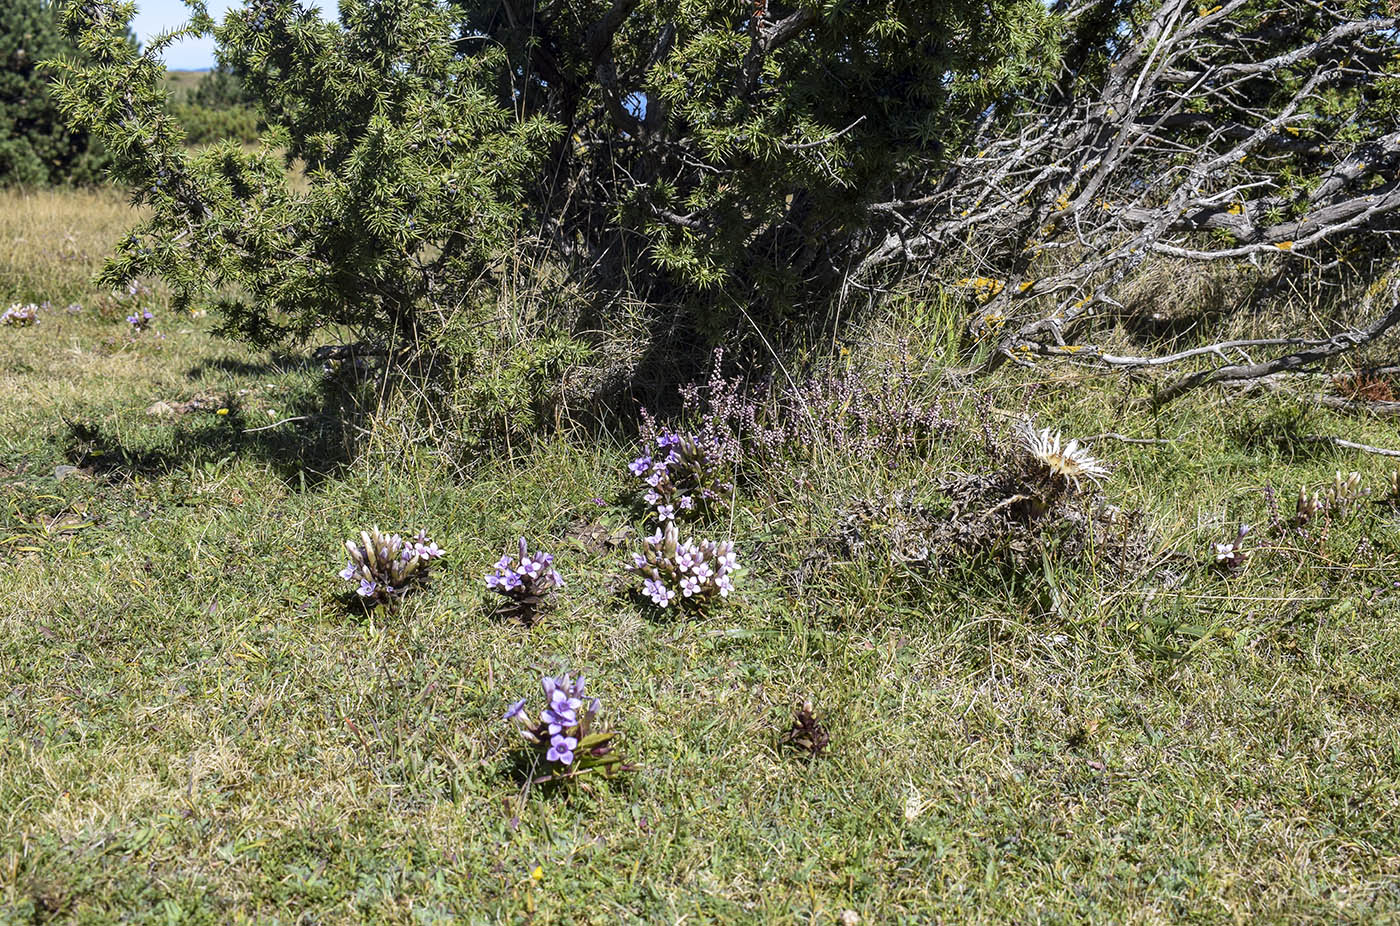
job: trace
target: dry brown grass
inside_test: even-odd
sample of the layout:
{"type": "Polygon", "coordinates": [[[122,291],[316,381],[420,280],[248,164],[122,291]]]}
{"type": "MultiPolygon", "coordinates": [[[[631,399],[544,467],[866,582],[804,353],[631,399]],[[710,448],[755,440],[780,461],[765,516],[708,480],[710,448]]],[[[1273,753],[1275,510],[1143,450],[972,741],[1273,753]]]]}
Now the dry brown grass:
{"type": "Polygon", "coordinates": [[[120,192],[109,188],[45,190],[0,190],[0,299],[8,301],[81,301],[96,290],[92,280],[117,241],[141,217],[120,192]]]}

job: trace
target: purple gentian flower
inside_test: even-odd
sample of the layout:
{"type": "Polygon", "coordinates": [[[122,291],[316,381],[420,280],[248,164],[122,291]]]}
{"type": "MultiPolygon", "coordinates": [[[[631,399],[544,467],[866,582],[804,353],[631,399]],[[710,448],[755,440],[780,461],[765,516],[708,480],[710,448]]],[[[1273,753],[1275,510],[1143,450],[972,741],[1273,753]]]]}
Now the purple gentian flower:
{"type": "Polygon", "coordinates": [[[550,761],[567,765],[573,762],[574,756],[573,750],[577,748],[578,742],[577,738],[565,736],[561,734],[555,734],[551,739],[551,745],[545,757],[550,761]]]}
{"type": "Polygon", "coordinates": [[[644,591],[651,599],[655,604],[663,608],[667,606],[674,596],[661,582],[649,579],[644,582],[644,591]]]}
{"type": "Polygon", "coordinates": [[[732,542],[726,541],[717,546],[718,562],[722,569],[729,570],[737,568],[737,555],[734,549],[732,542]]]}
{"type": "Polygon", "coordinates": [[[541,723],[547,726],[549,733],[555,734],[577,725],[578,721],[576,709],[565,706],[561,707],[552,706],[542,711],[540,717],[541,723]]]}
{"type": "Polygon", "coordinates": [[[527,699],[522,698],[513,703],[503,717],[502,720],[515,720],[518,722],[527,722],[525,713],[523,709],[527,699]]]}
{"type": "Polygon", "coordinates": [[[551,709],[557,712],[566,712],[571,714],[581,707],[581,700],[573,695],[573,691],[577,690],[576,684],[567,692],[562,688],[556,688],[551,695],[551,709]]]}
{"type": "Polygon", "coordinates": [[[378,588],[378,584],[371,580],[362,578],[357,592],[360,596],[368,598],[373,596],[378,588]]]}
{"type": "Polygon", "coordinates": [[[349,562],[345,568],[339,572],[339,576],[343,579],[349,581],[353,580],[356,577],[357,569],[353,562],[349,562]]]}
{"type": "Polygon", "coordinates": [[[651,467],[653,462],[650,456],[643,456],[637,458],[628,466],[633,475],[640,477],[644,475],[651,467]]]}
{"type": "Polygon", "coordinates": [[[664,504],[657,507],[658,518],[662,521],[670,521],[675,519],[675,507],[670,504],[664,504]]]}

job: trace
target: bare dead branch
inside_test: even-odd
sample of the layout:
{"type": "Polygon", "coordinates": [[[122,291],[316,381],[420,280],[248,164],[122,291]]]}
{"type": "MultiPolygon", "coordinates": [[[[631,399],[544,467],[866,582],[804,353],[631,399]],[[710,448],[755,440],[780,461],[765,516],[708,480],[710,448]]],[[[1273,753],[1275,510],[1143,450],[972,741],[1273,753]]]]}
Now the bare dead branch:
{"type": "Polygon", "coordinates": [[[1390,457],[1400,457],[1400,450],[1395,450],[1368,445],[1350,441],[1339,437],[1319,435],[1311,435],[1301,438],[1306,441],[1329,443],[1342,448],[1390,457]]]}

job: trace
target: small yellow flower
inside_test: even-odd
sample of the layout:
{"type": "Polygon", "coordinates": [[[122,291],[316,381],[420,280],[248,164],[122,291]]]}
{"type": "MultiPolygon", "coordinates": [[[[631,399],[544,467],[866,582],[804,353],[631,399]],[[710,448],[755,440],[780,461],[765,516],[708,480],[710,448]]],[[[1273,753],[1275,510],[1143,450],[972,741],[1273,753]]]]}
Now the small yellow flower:
{"type": "Polygon", "coordinates": [[[1291,250],[1294,245],[1294,241],[1285,241],[1276,243],[1276,247],[1280,250],[1291,250]]]}
{"type": "Polygon", "coordinates": [[[225,407],[217,410],[216,414],[221,416],[225,416],[229,414],[229,409],[225,407]]]}
{"type": "Polygon", "coordinates": [[[533,881],[538,882],[542,880],[543,876],[543,870],[541,865],[538,865],[531,871],[530,876],[533,881]]]}

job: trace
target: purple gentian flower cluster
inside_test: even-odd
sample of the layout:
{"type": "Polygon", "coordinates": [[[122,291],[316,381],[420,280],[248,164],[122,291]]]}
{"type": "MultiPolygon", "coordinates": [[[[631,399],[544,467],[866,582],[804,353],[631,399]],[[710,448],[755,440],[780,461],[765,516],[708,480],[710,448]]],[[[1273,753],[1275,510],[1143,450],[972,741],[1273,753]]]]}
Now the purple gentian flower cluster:
{"type": "Polygon", "coordinates": [[[732,592],[734,576],[738,569],[737,556],[732,541],[678,541],[678,532],[674,522],[668,522],[656,534],[644,540],[643,553],[633,554],[633,561],[626,569],[642,578],[642,594],[663,610],[672,604],[698,606],[718,598],[725,598],[732,592]]]}
{"type": "Polygon", "coordinates": [[[518,542],[518,559],[509,555],[503,556],[495,565],[494,570],[484,576],[486,587],[508,598],[523,620],[532,620],[535,610],[549,591],[564,584],[561,575],[553,567],[554,559],[552,555],[541,550],[530,553],[525,537],[521,537],[518,542]]]}
{"type": "Polygon", "coordinates": [[[134,332],[143,332],[147,330],[154,317],[152,313],[147,309],[138,309],[133,314],[126,317],[126,321],[130,324],[134,332]]]}
{"type": "Polygon", "coordinates": [[[426,578],[431,563],[446,554],[423,530],[407,540],[398,534],[385,535],[375,528],[360,534],[360,543],[350,540],[345,543],[351,559],[339,574],[342,579],[357,584],[356,593],[368,603],[391,605],[413,584],[426,578]]]}
{"type": "Polygon", "coordinates": [[[656,438],[657,451],[639,456],[630,463],[628,469],[633,476],[646,483],[647,488],[642,497],[647,506],[655,510],[660,521],[665,523],[692,516],[713,501],[732,490],[732,486],[720,478],[723,457],[694,435],[680,435],[670,432],[664,432],[656,438]]]}
{"type": "Polygon", "coordinates": [[[525,537],[520,537],[518,543],[519,556],[518,561],[509,555],[503,556],[496,564],[493,571],[485,576],[486,587],[510,595],[514,590],[534,587],[544,589],[563,586],[562,576],[553,568],[553,556],[543,550],[530,554],[525,537]]]}
{"type": "Polygon", "coordinates": [[[502,719],[514,722],[525,739],[543,751],[546,761],[567,768],[584,759],[602,759],[612,750],[606,745],[607,735],[590,737],[590,729],[602,709],[600,700],[595,698],[585,701],[585,678],[581,675],[575,681],[567,673],[559,676],[545,676],[540,680],[547,704],[534,722],[525,709],[526,699],[522,698],[511,705],[502,719]]]}
{"type": "Polygon", "coordinates": [[[32,304],[21,304],[17,303],[11,305],[4,313],[0,313],[0,323],[12,327],[26,327],[37,325],[39,321],[38,314],[39,306],[32,304]]]}

